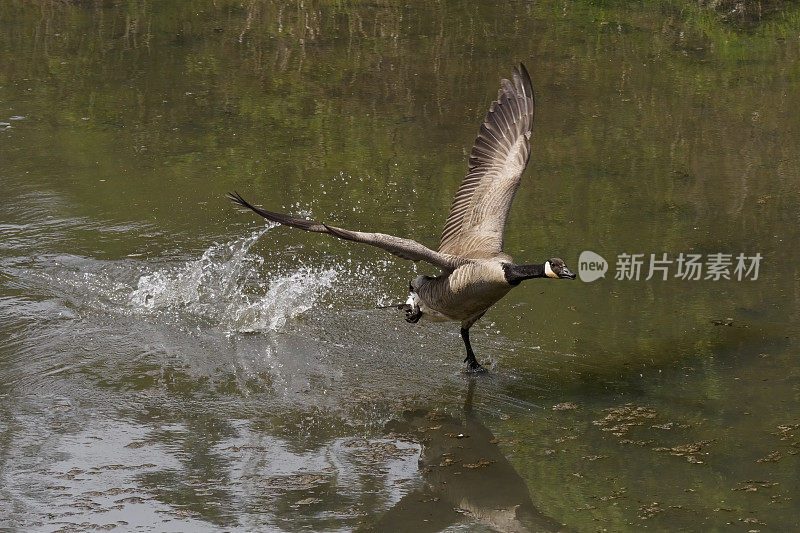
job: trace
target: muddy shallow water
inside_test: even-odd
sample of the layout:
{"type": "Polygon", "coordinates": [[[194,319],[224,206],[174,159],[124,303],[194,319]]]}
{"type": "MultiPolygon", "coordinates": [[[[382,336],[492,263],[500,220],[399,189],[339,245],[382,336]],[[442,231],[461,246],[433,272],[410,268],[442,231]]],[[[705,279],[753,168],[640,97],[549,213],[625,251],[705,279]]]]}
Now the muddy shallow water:
{"type": "Polygon", "coordinates": [[[0,5],[0,364],[0,528],[29,531],[113,529],[164,531],[248,530],[591,531],[689,530],[784,531],[800,528],[800,367],[797,363],[800,296],[798,259],[800,88],[800,11],[767,5],[760,15],[668,0],[649,4],[566,2],[487,4],[444,2],[415,7],[395,3],[257,2],[80,2],[11,0],[0,5]],[[472,378],[463,373],[463,347],[455,324],[407,324],[398,311],[378,307],[405,299],[409,279],[431,270],[374,250],[270,224],[233,208],[223,195],[234,188],[254,203],[350,228],[389,232],[435,246],[479,123],[503,78],[520,59],[530,68],[538,100],[531,160],[506,229],[506,250],[522,263],[560,256],[576,271],[580,252],[590,249],[609,261],[607,276],[594,282],[533,280],[513,291],[472,328],[472,345],[490,373],[472,378]],[[679,254],[731,254],[730,280],[676,278],[679,254]],[[615,279],[619,254],[645,254],[640,280],[615,279]],[[735,256],[762,256],[757,279],[735,279],[735,256]],[[668,279],[648,272],[650,253],[672,261],[668,279]]]}

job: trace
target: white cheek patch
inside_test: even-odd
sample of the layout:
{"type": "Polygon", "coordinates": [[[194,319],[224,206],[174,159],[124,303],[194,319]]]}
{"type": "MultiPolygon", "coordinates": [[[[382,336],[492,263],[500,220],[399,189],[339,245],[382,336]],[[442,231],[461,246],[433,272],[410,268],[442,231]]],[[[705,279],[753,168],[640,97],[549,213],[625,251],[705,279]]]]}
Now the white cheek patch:
{"type": "Polygon", "coordinates": [[[406,304],[411,306],[414,308],[418,307],[419,300],[419,296],[415,293],[410,293],[408,300],[407,298],[406,304]]]}
{"type": "Polygon", "coordinates": [[[552,269],[549,261],[546,261],[544,266],[545,268],[545,273],[548,277],[553,278],[558,278],[558,276],[552,269]]]}

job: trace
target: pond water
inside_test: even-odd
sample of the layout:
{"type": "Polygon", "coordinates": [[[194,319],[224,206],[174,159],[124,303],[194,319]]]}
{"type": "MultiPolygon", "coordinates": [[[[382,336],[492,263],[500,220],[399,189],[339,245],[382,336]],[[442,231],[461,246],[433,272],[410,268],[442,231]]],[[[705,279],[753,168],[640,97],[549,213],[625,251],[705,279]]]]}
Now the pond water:
{"type": "Polygon", "coordinates": [[[758,12],[726,2],[544,0],[540,2],[274,2],[215,0],[189,2],[5,0],[0,10],[0,527],[15,530],[224,530],[609,531],[680,530],[786,531],[800,528],[800,366],[797,359],[800,316],[800,141],[800,8],[765,2],[758,12]],[[258,205],[351,228],[393,233],[435,247],[479,125],[500,83],[519,60],[530,70],[538,99],[531,157],[506,230],[506,250],[523,264],[560,256],[576,271],[580,253],[589,249],[608,261],[606,276],[594,282],[531,280],[510,293],[472,328],[472,345],[490,373],[472,378],[464,373],[463,348],[456,324],[407,324],[397,310],[379,308],[406,299],[409,279],[434,271],[373,249],[275,225],[233,208],[223,194],[234,189],[258,205]],[[731,254],[730,280],[676,278],[679,254],[731,254]],[[615,279],[621,254],[645,254],[640,280],[615,279]],[[737,255],[760,256],[759,271],[739,280],[734,271],[737,255]],[[651,256],[667,253],[669,271],[647,280],[651,256]]]}

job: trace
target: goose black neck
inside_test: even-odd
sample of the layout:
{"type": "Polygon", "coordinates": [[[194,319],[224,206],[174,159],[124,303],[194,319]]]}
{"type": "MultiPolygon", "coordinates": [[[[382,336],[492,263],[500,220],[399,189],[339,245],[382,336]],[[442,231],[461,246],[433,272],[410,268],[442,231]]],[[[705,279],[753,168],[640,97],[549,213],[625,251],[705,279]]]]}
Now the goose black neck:
{"type": "Polygon", "coordinates": [[[541,278],[546,277],[544,264],[520,265],[507,264],[503,264],[505,278],[510,285],[515,286],[522,282],[524,280],[534,278],[541,278]]]}

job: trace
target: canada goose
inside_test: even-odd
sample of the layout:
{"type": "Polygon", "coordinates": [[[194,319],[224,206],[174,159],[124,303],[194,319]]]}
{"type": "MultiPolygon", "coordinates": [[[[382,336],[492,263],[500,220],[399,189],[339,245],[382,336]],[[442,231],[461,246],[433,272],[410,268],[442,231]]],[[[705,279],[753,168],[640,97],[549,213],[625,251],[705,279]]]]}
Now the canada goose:
{"type": "Polygon", "coordinates": [[[476,359],[469,340],[469,329],[489,308],[523,280],[534,278],[575,279],[574,275],[560,258],[552,258],[541,264],[517,265],[503,250],[503,232],[512,201],[530,156],[530,139],[534,113],[534,98],[530,77],[522,63],[514,69],[513,83],[502,78],[497,100],[492,103],[470,153],[468,171],[453,200],[437,252],[413,240],[384,234],[352,231],[309,220],[263,210],[250,204],[235,192],[227,196],[236,203],[250,209],[271,221],[313,232],[326,233],[342,239],[373,245],[405,259],[427,262],[441,269],[441,274],[435,277],[420,275],[410,283],[410,296],[405,305],[407,322],[415,323],[422,317],[437,321],[460,321],[462,338],[467,352],[466,360],[471,371],[483,371],[476,359]]]}

